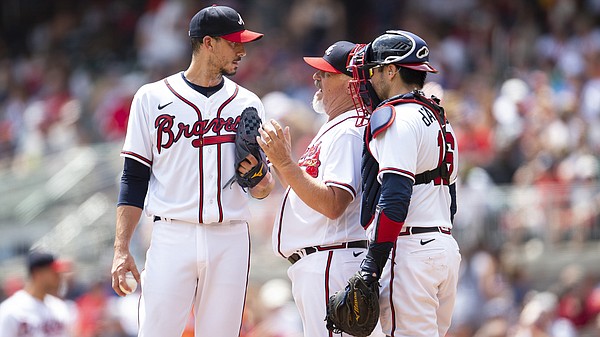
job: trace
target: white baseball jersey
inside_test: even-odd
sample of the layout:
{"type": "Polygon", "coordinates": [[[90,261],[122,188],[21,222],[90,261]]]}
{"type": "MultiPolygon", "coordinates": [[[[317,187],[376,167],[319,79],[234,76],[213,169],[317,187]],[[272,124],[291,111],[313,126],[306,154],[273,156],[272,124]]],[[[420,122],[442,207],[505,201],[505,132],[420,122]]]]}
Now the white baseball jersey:
{"type": "Polygon", "coordinates": [[[439,226],[451,228],[450,215],[450,197],[448,186],[457,180],[457,166],[458,158],[454,133],[450,124],[446,124],[446,141],[444,141],[440,127],[432,112],[417,103],[395,105],[395,120],[382,134],[372,139],[369,144],[370,152],[379,164],[378,180],[381,184],[382,174],[387,173],[399,174],[414,180],[417,174],[434,169],[439,166],[444,157],[444,146],[448,147],[448,154],[446,159],[454,163],[449,167],[450,177],[449,182],[442,182],[441,177],[428,184],[414,185],[407,216],[405,220],[405,226],[426,227],[435,227],[439,226]],[[444,188],[433,188],[438,185],[444,188]]]}
{"type": "Polygon", "coordinates": [[[141,297],[139,309],[140,337],[180,336],[192,309],[195,314],[195,328],[197,336],[239,336],[249,270],[250,242],[247,221],[249,217],[248,196],[238,184],[222,188],[234,174],[235,131],[241,114],[245,108],[254,107],[264,121],[264,107],[257,96],[224,76],[223,87],[208,97],[195,90],[184,80],[183,73],[178,73],[163,80],[142,86],[134,97],[122,156],[134,159],[150,167],[151,174],[145,204],[146,214],[162,217],[154,222],[150,247],[147,252],[145,268],[141,277],[141,297]]]}
{"type": "MultiPolygon", "coordinates": [[[[399,236],[390,254],[391,262],[386,263],[380,281],[380,322],[384,333],[389,336],[404,337],[418,337],[445,336],[450,324],[455,301],[459,267],[461,259],[458,244],[449,232],[434,231],[426,233],[399,236]]],[[[399,174],[414,180],[416,175],[437,168],[441,163],[446,149],[446,161],[452,163],[449,167],[450,178],[448,182],[438,178],[426,184],[414,184],[404,227],[442,227],[451,228],[450,213],[451,198],[448,185],[454,183],[457,178],[457,146],[452,127],[447,123],[445,142],[440,126],[432,112],[420,104],[409,103],[395,106],[395,119],[388,128],[369,142],[369,149],[379,164],[378,179],[381,183],[383,173],[399,174]]]]}
{"type": "Polygon", "coordinates": [[[360,179],[360,165],[363,142],[362,138],[364,129],[355,127],[357,115],[355,111],[351,110],[340,115],[322,126],[299,161],[299,165],[305,169],[310,175],[329,186],[333,186],[343,189],[352,195],[353,199],[342,216],[334,220],[330,219],[306,205],[291,188],[288,188],[284,196],[280,210],[277,214],[273,230],[272,240],[275,253],[286,258],[299,249],[310,246],[325,245],[361,240],[365,240],[365,233],[359,222],[361,192],[360,179]]]}
{"type": "Polygon", "coordinates": [[[246,220],[250,217],[247,194],[236,184],[223,189],[224,184],[234,175],[234,142],[236,126],[242,111],[248,107],[255,107],[263,120],[265,115],[262,103],[255,94],[224,77],[224,87],[208,98],[191,88],[183,79],[183,73],[177,73],[163,80],[142,86],[134,96],[129,119],[127,133],[121,155],[134,159],[151,168],[151,173],[145,207],[146,214],[195,223],[208,223],[246,220]]]}
{"type": "Polygon", "coordinates": [[[19,290],[0,305],[0,335],[3,337],[66,337],[71,336],[70,332],[72,327],[73,318],[66,303],[62,300],[51,295],[46,295],[43,302],[23,290],[19,290]]]}

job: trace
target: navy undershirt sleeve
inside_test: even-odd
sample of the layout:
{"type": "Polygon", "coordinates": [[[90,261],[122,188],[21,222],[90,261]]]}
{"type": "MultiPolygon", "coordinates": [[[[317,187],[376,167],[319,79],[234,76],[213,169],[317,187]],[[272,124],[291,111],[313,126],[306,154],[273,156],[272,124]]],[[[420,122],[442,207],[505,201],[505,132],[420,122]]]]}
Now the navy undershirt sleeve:
{"type": "Polygon", "coordinates": [[[449,189],[451,198],[450,213],[451,219],[451,223],[453,223],[454,215],[456,214],[457,210],[456,190],[456,186],[455,183],[450,185],[449,184],[449,189]]]}
{"type": "Polygon", "coordinates": [[[124,163],[124,167],[120,185],[120,191],[117,205],[128,205],[143,208],[144,206],[144,202],[148,187],[150,176],[150,168],[147,166],[131,158],[125,158],[124,163]]]}
{"type": "Polygon", "coordinates": [[[411,197],[412,194],[413,182],[410,178],[397,174],[385,173],[382,178],[381,194],[378,204],[379,208],[384,211],[387,217],[396,222],[404,222],[406,218],[411,197]]]}
{"type": "MultiPolygon", "coordinates": [[[[384,173],[382,179],[381,193],[378,204],[378,208],[381,213],[379,220],[383,217],[389,219],[384,223],[377,224],[385,227],[376,229],[381,232],[385,232],[390,235],[382,235],[383,238],[393,234],[395,238],[401,229],[401,225],[394,228],[388,227],[405,221],[407,214],[412,192],[413,182],[411,179],[397,174],[384,173]],[[389,223],[391,219],[395,224],[389,223]]],[[[385,241],[379,242],[377,238],[372,242],[370,242],[368,251],[365,258],[361,264],[361,276],[369,283],[379,279],[389,256],[391,250],[395,241],[391,242],[385,241]]]]}

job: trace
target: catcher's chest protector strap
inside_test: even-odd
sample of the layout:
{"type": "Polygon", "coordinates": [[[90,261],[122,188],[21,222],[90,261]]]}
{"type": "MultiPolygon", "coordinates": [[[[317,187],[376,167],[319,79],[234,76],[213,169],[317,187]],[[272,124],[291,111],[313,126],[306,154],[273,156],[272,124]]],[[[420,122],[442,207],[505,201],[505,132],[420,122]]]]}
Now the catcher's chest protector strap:
{"type": "Polygon", "coordinates": [[[371,140],[385,130],[393,123],[395,116],[395,110],[393,106],[389,105],[384,105],[377,108],[371,115],[368,126],[365,129],[365,140],[363,150],[361,166],[361,173],[363,193],[362,200],[362,209],[365,210],[361,212],[361,225],[365,228],[369,225],[372,220],[375,213],[375,209],[379,199],[381,186],[377,180],[379,168],[379,164],[372,155],[368,147],[371,140]]]}
{"type": "MultiPolygon", "coordinates": [[[[366,142],[363,148],[363,151],[361,165],[361,172],[363,195],[362,193],[361,207],[362,209],[360,217],[361,225],[365,228],[369,225],[372,220],[375,213],[376,206],[379,200],[381,186],[377,180],[377,177],[379,169],[379,164],[371,154],[367,147],[368,142],[366,142]]],[[[368,133],[367,128],[365,128],[365,133],[368,133]]]]}
{"type": "MultiPolygon", "coordinates": [[[[421,105],[433,112],[440,127],[444,141],[444,157],[441,163],[437,168],[417,174],[415,176],[415,185],[422,184],[427,184],[437,178],[448,179],[449,175],[446,159],[447,150],[446,147],[446,118],[444,109],[440,106],[432,99],[425,98],[420,91],[416,90],[414,91],[385,101],[383,107],[390,105],[392,106],[401,104],[414,103],[421,105]]],[[[379,129],[372,135],[375,137],[390,125],[386,125],[383,129],[379,129]]]]}

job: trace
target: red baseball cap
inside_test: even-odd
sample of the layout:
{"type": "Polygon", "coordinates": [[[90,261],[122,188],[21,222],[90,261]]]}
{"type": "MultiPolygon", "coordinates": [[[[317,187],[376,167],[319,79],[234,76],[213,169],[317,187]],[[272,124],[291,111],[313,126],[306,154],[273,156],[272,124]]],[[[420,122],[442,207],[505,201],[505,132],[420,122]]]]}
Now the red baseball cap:
{"type": "Polygon", "coordinates": [[[338,41],[327,48],[323,56],[324,57],[305,57],[303,58],[305,62],[314,68],[326,72],[341,74],[342,73],[352,77],[352,73],[346,68],[352,51],[356,46],[356,44],[348,41],[338,41]]]}
{"type": "Polygon", "coordinates": [[[232,42],[245,43],[254,41],[263,37],[263,34],[245,29],[244,22],[240,14],[232,8],[225,6],[212,5],[201,10],[191,19],[189,29],[189,36],[199,38],[206,36],[221,37],[232,42]]]}

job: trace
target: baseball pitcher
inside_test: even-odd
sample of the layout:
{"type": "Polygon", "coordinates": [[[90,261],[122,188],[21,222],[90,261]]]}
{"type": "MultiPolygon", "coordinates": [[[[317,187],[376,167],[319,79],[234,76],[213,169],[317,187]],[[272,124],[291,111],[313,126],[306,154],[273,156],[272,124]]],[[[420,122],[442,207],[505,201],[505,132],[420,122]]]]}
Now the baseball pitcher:
{"type": "Polygon", "coordinates": [[[193,54],[189,68],[159,81],[141,86],[134,98],[128,124],[127,134],[121,154],[125,159],[117,216],[115,249],[112,272],[112,286],[118,295],[125,295],[120,286],[126,289],[125,274],[130,271],[141,283],[140,322],[139,337],[181,336],[190,312],[195,312],[195,336],[239,336],[248,280],[250,246],[247,222],[249,218],[248,194],[256,198],[265,198],[275,185],[262,155],[249,153],[240,161],[236,147],[253,130],[246,130],[246,126],[256,126],[257,121],[264,120],[264,107],[257,96],[226,77],[235,74],[242,59],[246,55],[244,44],[261,38],[262,34],[246,30],[241,16],[232,8],[214,5],[201,10],[190,20],[189,31],[193,54]],[[129,249],[129,242],[143,211],[153,219],[152,239],[141,278],[129,249]],[[236,177],[236,182],[225,184],[232,177],[236,177]]]}

